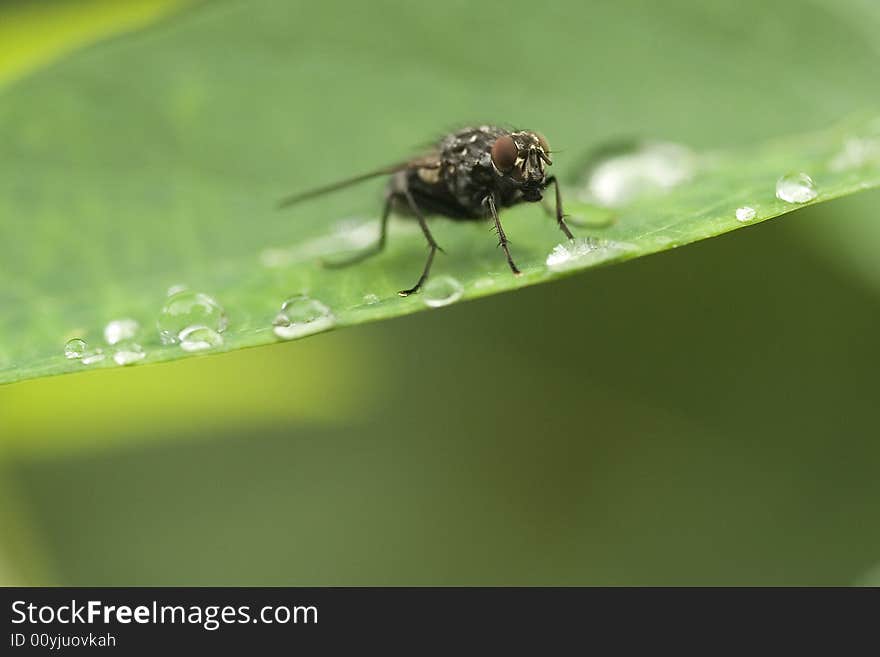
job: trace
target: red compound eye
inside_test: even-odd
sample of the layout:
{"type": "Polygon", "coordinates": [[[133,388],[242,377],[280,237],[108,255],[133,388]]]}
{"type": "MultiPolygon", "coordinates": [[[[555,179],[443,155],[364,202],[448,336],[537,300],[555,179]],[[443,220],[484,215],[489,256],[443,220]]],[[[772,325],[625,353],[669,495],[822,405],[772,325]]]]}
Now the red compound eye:
{"type": "Polygon", "coordinates": [[[544,153],[548,155],[550,154],[550,148],[548,143],[546,139],[542,134],[538,133],[534,133],[538,140],[540,146],[544,153]]]}
{"type": "Polygon", "coordinates": [[[498,138],[493,145],[491,151],[491,156],[493,163],[498,170],[502,172],[507,172],[513,168],[519,153],[516,145],[512,137],[507,134],[498,138]]]}

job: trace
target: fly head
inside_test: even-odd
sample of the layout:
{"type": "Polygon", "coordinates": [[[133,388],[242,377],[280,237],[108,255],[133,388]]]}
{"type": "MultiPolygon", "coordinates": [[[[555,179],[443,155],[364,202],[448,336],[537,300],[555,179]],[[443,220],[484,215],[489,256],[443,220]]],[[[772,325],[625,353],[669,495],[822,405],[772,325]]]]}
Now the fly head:
{"type": "Polygon", "coordinates": [[[520,191],[525,201],[540,201],[547,183],[546,178],[545,167],[552,164],[549,145],[542,134],[531,131],[521,131],[503,135],[497,138],[491,148],[491,161],[498,175],[520,191]]]}

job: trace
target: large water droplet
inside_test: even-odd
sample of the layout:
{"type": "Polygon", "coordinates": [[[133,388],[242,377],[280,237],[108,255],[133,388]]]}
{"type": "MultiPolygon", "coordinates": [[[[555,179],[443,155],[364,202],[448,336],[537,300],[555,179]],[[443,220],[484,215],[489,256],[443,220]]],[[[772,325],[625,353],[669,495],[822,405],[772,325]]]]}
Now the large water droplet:
{"type": "Polygon", "coordinates": [[[829,166],[832,171],[839,172],[862,167],[872,163],[880,163],[880,139],[864,138],[851,138],[846,140],[842,149],[832,159],[829,166]]]}
{"type": "Polygon", "coordinates": [[[450,276],[443,275],[429,279],[422,289],[422,299],[426,306],[433,307],[440,307],[449,305],[457,301],[462,297],[464,289],[462,284],[456,279],[450,276]]]}
{"type": "Polygon", "coordinates": [[[184,328],[179,334],[180,348],[188,352],[195,352],[217,348],[223,344],[223,338],[219,333],[208,327],[199,325],[195,325],[184,328]]]}
{"type": "Polygon", "coordinates": [[[792,173],[783,176],[776,182],[776,196],[781,200],[791,203],[804,203],[815,199],[818,193],[814,182],[808,174],[804,173],[792,173]]]}
{"type": "Polygon", "coordinates": [[[83,340],[79,338],[73,338],[65,344],[64,352],[65,358],[73,360],[82,358],[87,348],[87,343],[83,340]]]}
{"type": "Polygon", "coordinates": [[[114,345],[127,340],[133,339],[140,329],[140,325],[136,320],[128,318],[109,321],[104,329],[104,337],[107,344],[114,345]]]}
{"type": "Polygon", "coordinates": [[[620,207],[642,196],[664,192],[693,178],[697,163],[696,155],[687,147],[673,142],[645,142],[607,149],[605,153],[598,155],[588,167],[585,184],[578,195],[580,200],[609,207],[620,207]]]}
{"type": "Polygon", "coordinates": [[[273,323],[273,331],[277,337],[284,339],[292,339],[319,332],[331,328],[335,323],[335,318],[329,307],[319,301],[304,295],[297,295],[285,301],[273,323]]]}
{"type": "Polygon", "coordinates": [[[119,365],[129,365],[144,359],[146,354],[141,346],[136,343],[130,342],[114,351],[113,356],[113,360],[119,365]]]}
{"type": "Polygon", "coordinates": [[[85,351],[80,359],[80,362],[85,365],[90,365],[104,360],[105,355],[100,347],[93,348],[95,349],[85,351]]]}
{"type": "Polygon", "coordinates": [[[756,212],[754,208],[748,206],[744,206],[736,209],[735,214],[737,221],[744,223],[748,222],[754,219],[756,215],[756,212]]]}
{"type": "Polygon", "coordinates": [[[157,324],[162,344],[177,344],[180,340],[180,333],[185,329],[192,326],[202,326],[210,329],[217,333],[221,333],[226,329],[228,320],[225,311],[216,300],[206,294],[189,290],[183,290],[169,297],[161,311],[157,324]]]}
{"type": "Polygon", "coordinates": [[[553,271],[563,271],[581,268],[618,258],[622,255],[635,249],[634,245],[627,243],[595,238],[576,238],[556,246],[546,259],[546,266],[553,271]]]}

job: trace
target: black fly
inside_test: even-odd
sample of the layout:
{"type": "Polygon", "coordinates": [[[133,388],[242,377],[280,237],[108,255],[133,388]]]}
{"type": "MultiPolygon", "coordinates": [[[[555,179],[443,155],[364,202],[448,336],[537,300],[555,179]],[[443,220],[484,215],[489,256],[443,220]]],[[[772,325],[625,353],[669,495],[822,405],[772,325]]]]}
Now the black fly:
{"type": "Polygon", "coordinates": [[[391,175],[386,191],[378,241],[375,245],[347,260],[332,263],[331,266],[348,266],[380,252],[385,245],[389,215],[393,212],[417,218],[429,247],[429,253],[420,277],[413,287],[398,292],[403,297],[419,290],[427,278],[438,246],[426,222],[427,215],[441,215],[457,220],[476,220],[490,218],[493,222],[510,268],[515,275],[520,273],[511,256],[509,245],[498,215],[498,209],[520,203],[542,201],[544,189],[553,184],[555,188],[555,216],[558,226],[569,240],[573,237],[564,219],[560,190],[556,178],[545,173],[545,165],[552,165],[549,145],[543,136],[534,131],[511,131],[490,125],[461,129],[443,138],[426,155],[289,197],[280,202],[281,208],[382,175],[391,175]]]}

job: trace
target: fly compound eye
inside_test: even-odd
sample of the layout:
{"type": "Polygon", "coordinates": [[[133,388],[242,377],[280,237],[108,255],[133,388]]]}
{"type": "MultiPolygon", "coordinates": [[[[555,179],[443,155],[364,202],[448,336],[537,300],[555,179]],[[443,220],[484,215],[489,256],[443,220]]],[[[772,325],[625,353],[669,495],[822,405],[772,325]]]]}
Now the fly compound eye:
{"type": "Polygon", "coordinates": [[[540,146],[546,153],[550,154],[550,148],[548,143],[545,137],[540,133],[535,132],[535,136],[538,141],[540,146]]]}
{"type": "Polygon", "coordinates": [[[491,151],[492,162],[499,171],[504,172],[510,171],[514,166],[518,156],[518,149],[512,137],[507,134],[498,138],[493,145],[491,151]]]}
{"type": "Polygon", "coordinates": [[[540,133],[535,132],[535,135],[543,152],[547,157],[542,157],[549,165],[550,161],[549,159],[550,149],[549,144],[544,136],[540,133]]]}

